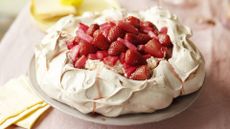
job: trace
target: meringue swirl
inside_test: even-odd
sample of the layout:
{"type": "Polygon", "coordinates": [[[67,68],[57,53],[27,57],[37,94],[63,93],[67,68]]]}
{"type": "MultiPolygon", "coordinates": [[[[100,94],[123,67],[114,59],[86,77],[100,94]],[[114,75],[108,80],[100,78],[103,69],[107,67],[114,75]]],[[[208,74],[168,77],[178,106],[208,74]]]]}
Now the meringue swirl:
{"type": "MultiPolygon", "coordinates": [[[[122,10],[106,10],[100,14],[96,13],[86,13],[79,17],[70,16],[64,17],[48,30],[48,34],[44,38],[36,47],[35,52],[35,60],[36,76],[39,84],[47,95],[55,99],[71,106],[83,113],[97,112],[98,113],[108,117],[115,117],[123,114],[134,113],[148,113],[168,107],[172,102],[174,98],[194,92],[202,86],[205,74],[204,60],[201,54],[189,38],[192,34],[190,29],[180,23],[177,17],[166,10],[157,7],[153,7],[147,10],[138,12],[132,12],[128,13],[122,10]],[[157,28],[168,27],[168,33],[174,46],[173,48],[172,57],[168,60],[161,60],[159,64],[152,70],[153,74],[151,78],[147,80],[138,81],[129,79],[121,75],[115,70],[108,69],[103,63],[104,62],[88,60],[86,64],[87,69],[76,69],[68,60],[68,50],[65,43],[72,40],[76,36],[75,31],[78,23],[81,22],[88,24],[96,23],[100,24],[110,20],[119,20],[130,15],[134,15],[142,20],[149,21],[155,24],[157,28]]],[[[150,60],[149,62],[154,64],[154,61],[150,60]]]]}

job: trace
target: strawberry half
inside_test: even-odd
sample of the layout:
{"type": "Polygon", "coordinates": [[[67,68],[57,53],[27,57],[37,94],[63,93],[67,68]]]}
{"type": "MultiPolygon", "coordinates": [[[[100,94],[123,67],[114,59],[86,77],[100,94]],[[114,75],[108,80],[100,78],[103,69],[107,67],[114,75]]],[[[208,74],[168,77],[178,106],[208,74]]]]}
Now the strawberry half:
{"type": "Polygon", "coordinates": [[[137,19],[139,18],[132,16],[130,16],[124,19],[125,22],[130,24],[138,28],[140,27],[140,19],[137,19]]]}
{"type": "Polygon", "coordinates": [[[110,30],[108,34],[107,38],[109,42],[115,42],[113,41],[117,40],[118,37],[123,37],[125,33],[124,32],[122,29],[117,26],[113,26],[110,30]]]}
{"type": "Polygon", "coordinates": [[[85,55],[86,56],[91,53],[95,53],[96,51],[96,49],[92,44],[84,42],[80,42],[79,44],[80,48],[79,52],[81,55],[85,55]]]}
{"type": "Polygon", "coordinates": [[[80,57],[75,63],[74,67],[77,68],[84,68],[85,66],[86,60],[87,62],[87,57],[84,55],[80,57]]]}
{"type": "Polygon", "coordinates": [[[159,42],[164,46],[168,47],[172,46],[172,44],[170,38],[167,34],[160,33],[158,36],[159,42]]]}
{"type": "Polygon", "coordinates": [[[135,71],[131,74],[130,78],[134,80],[144,80],[149,79],[151,75],[151,71],[148,67],[147,65],[143,65],[139,67],[135,70],[137,71],[135,71]]]}
{"type": "Polygon", "coordinates": [[[91,36],[93,36],[93,34],[98,28],[99,30],[99,25],[97,24],[94,24],[90,25],[90,26],[87,31],[86,33],[91,36]]]}
{"type": "Polygon", "coordinates": [[[97,33],[99,34],[95,35],[94,40],[93,38],[92,44],[96,46],[98,48],[102,50],[107,50],[109,48],[109,44],[107,40],[102,33],[97,33]]]}
{"type": "Polygon", "coordinates": [[[126,47],[122,42],[118,41],[114,41],[110,46],[108,50],[108,54],[114,56],[121,54],[121,53],[126,51],[127,48],[126,47]]]}
{"type": "Polygon", "coordinates": [[[96,54],[97,59],[102,59],[108,56],[108,52],[106,51],[97,51],[96,54]]]}
{"type": "Polygon", "coordinates": [[[85,41],[86,42],[91,43],[93,39],[94,38],[84,32],[84,30],[79,28],[77,31],[77,35],[80,39],[85,41]]]}
{"type": "Polygon", "coordinates": [[[136,28],[132,25],[128,23],[121,21],[119,21],[118,24],[119,27],[125,31],[131,33],[138,34],[138,29],[136,28]]]}
{"type": "Polygon", "coordinates": [[[168,30],[168,28],[167,27],[163,27],[160,29],[160,33],[165,34],[167,34],[168,30]]]}
{"type": "Polygon", "coordinates": [[[109,57],[105,57],[103,60],[104,63],[110,66],[114,66],[118,60],[119,58],[116,56],[107,56],[109,57]]]}
{"type": "Polygon", "coordinates": [[[125,62],[126,64],[134,66],[146,64],[146,62],[144,58],[142,56],[138,51],[130,50],[130,49],[126,51],[125,56],[125,62]]]}
{"type": "Polygon", "coordinates": [[[129,78],[130,76],[137,68],[136,66],[132,66],[125,64],[123,66],[124,72],[125,74],[124,75],[129,78]]]}
{"type": "Polygon", "coordinates": [[[125,46],[131,50],[136,51],[137,49],[135,45],[134,45],[130,42],[126,40],[119,38],[118,37],[117,41],[122,42],[125,46]]]}
{"type": "Polygon", "coordinates": [[[92,60],[96,60],[97,59],[97,55],[95,54],[91,54],[93,53],[89,54],[88,53],[88,58],[92,60]]]}
{"type": "Polygon", "coordinates": [[[85,32],[88,30],[89,26],[82,23],[79,23],[79,29],[81,29],[85,32]]]}
{"type": "Polygon", "coordinates": [[[164,53],[163,53],[161,44],[155,39],[150,40],[146,45],[145,43],[144,51],[149,54],[155,57],[159,58],[163,58],[164,57],[164,53]]]}

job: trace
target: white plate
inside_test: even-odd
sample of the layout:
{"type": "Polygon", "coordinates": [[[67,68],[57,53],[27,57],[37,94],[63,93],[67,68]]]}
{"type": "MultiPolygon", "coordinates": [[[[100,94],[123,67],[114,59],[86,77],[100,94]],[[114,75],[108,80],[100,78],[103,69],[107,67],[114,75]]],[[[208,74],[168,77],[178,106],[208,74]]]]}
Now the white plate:
{"type": "Polygon", "coordinates": [[[84,114],[73,108],[52,98],[45,94],[46,93],[42,90],[37,82],[36,78],[35,69],[35,62],[34,57],[31,61],[29,71],[29,76],[32,84],[32,88],[36,94],[40,96],[42,99],[55,108],[65,113],[80,119],[92,122],[109,125],[134,125],[148,123],[156,122],[170,118],[182,112],[190,106],[198,97],[201,91],[200,89],[196,92],[189,95],[184,96],[174,99],[173,103],[167,108],[165,109],[159,110],[153,113],[149,113],[133,114],[123,115],[115,118],[111,118],[100,115],[96,115],[84,114]]]}

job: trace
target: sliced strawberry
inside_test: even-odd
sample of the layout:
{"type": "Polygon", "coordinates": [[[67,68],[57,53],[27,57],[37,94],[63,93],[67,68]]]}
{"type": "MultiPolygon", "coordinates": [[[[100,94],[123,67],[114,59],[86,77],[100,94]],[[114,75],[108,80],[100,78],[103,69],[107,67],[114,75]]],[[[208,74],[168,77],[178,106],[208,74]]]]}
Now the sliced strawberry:
{"type": "Polygon", "coordinates": [[[79,28],[77,29],[81,29],[85,32],[88,30],[89,26],[82,23],[79,23],[79,28]]]}
{"type": "Polygon", "coordinates": [[[146,45],[145,43],[144,51],[149,54],[155,57],[159,58],[163,58],[164,57],[164,53],[163,53],[161,44],[155,39],[150,40],[146,45]]]}
{"type": "Polygon", "coordinates": [[[129,78],[130,76],[137,68],[136,66],[132,66],[125,64],[123,66],[125,75],[124,73],[124,75],[129,78]]]}
{"type": "Polygon", "coordinates": [[[141,22],[141,24],[140,31],[145,33],[148,34],[150,32],[152,32],[157,35],[158,34],[158,30],[154,24],[148,21],[144,21],[146,22],[141,22]]]}
{"type": "Polygon", "coordinates": [[[124,39],[136,45],[140,44],[138,42],[137,35],[132,33],[128,33],[126,34],[124,39]]]}
{"type": "Polygon", "coordinates": [[[132,16],[130,16],[126,18],[125,17],[124,21],[138,28],[140,27],[140,19],[137,19],[139,18],[132,16]]]}
{"type": "Polygon", "coordinates": [[[158,35],[157,37],[158,34],[155,34],[153,31],[149,31],[148,34],[151,38],[158,39],[158,35]]]}
{"type": "Polygon", "coordinates": [[[108,52],[106,51],[97,51],[96,54],[97,59],[102,59],[108,56],[108,52]]]}
{"type": "Polygon", "coordinates": [[[143,58],[141,54],[137,51],[131,50],[130,49],[126,51],[125,56],[125,62],[129,65],[135,66],[140,65],[142,65],[146,63],[145,59],[143,58]]]}
{"type": "Polygon", "coordinates": [[[107,50],[109,48],[109,44],[107,40],[102,33],[97,33],[99,34],[95,35],[94,40],[93,38],[92,44],[96,46],[98,48],[102,50],[107,50]]]}
{"type": "Polygon", "coordinates": [[[120,61],[122,64],[125,63],[125,53],[124,52],[120,54],[120,61]]]}
{"type": "Polygon", "coordinates": [[[99,30],[99,25],[97,24],[94,24],[90,25],[90,26],[87,31],[86,33],[91,36],[93,36],[93,34],[98,28],[99,30]]]}
{"type": "Polygon", "coordinates": [[[136,51],[137,50],[136,46],[131,43],[128,41],[121,38],[119,38],[116,40],[122,42],[125,46],[131,50],[136,51]]]}
{"type": "Polygon", "coordinates": [[[118,37],[123,37],[125,33],[124,32],[122,29],[117,26],[113,26],[110,30],[107,38],[109,42],[113,42],[113,41],[117,40],[118,37]]]}
{"type": "Polygon", "coordinates": [[[151,41],[151,37],[149,35],[141,33],[140,32],[137,36],[138,45],[139,44],[144,44],[148,42],[150,39],[151,41]]]}
{"type": "Polygon", "coordinates": [[[132,73],[130,77],[131,79],[136,80],[145,80],[150,78],[151,76],[151,71],[148,67],[147,65],[141,65],[143,66],[138,67],[135,72],[132,73]]]}
{"type": "Polygon", "coordinates": [[[138,34],[138,29],[136,28],[132,25],[128,23],[123,21],[119,21],[118,24],[119,27],[125,31],[131,33],[138,34]]]}
{"type": "Polygon", "coordinates": [[[167,34],[168,30],[168,28],[167,27],[163,27],[160,29],[160,33],[165,34],[167,34]]]}
{"type": "Polygon", "coordinates": [[[86,60],[87,62],[87,57],[84,55],[82,56],[75,62],[74,67],[77,68],[84,68],[85,66],[86,60]]]}
{"type": "Polygon", "coordinates": [[[79,53],[82,55],[85,55],[86,56],[91,53],[95,53],[96,51],[96,49],[92,44],[84,42],[81,42],[79,43],[80,47],[79,53]]]}
{"type": "Polygon", "coordinates": [[[80,39],[85,41],[86,42],[91,43],[93,39],[94,38],[84,32],[84,30],[79,28],[77,31],[77,35],[80,39]]]}
{"type": "Polygon", "coordinates": [[[88,53],[88,58],[92,60],[94,60],[98,59],[96,54],[91,54],[93,53],[89,54],[88,53]]]}
{"type": "Polygon", "coordinates": [[[75,46],[75,42],[73,41],[69,41],[71,42],[66,42],[66,45],[69,50],[73,48],[75,46]]]}
{"type": "Polygon", "coordinates": [[[122,42],[118,41],[114,41],[110,46],[108,50],[108,54],[114,56],[118,55],[123,52],[125,52],[127,48],[126,47],[122,42]]]}
{"type": "Polygon", "coordinates": [[[73,62],[77,62],[76,61],[79,55],[80,46],[78,45],[77,45],[72,48],[70,50],[69,56],[73,62]]]}
{"type": "Polygon", "coordinates": [[[113,23],[115,22],[109,21],[111,22],[107,22],[105,23],[100,25],[100,29],[102,30],[105,29],[109,29],[117,24],[113,23]]]}
{"type": "Polygon", "coordinates": [[[170,38],[167,34],[160,33],[158,36],[159,42],[164,46],[168,47],[172,46],[172,44],[170,38]]]}
{"type": "Polygon", "coordinates": [[[104,58],[103,61],[104,63],[110,66],[114,66],[118,60],[119,58],[116,56],[108,56],[104,58]]]}

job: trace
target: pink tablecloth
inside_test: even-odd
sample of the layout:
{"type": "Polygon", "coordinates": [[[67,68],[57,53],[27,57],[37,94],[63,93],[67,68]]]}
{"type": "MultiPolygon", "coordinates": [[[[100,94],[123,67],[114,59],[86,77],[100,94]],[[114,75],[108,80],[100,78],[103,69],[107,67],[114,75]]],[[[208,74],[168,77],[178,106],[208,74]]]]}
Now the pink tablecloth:
{"type": "MultiPolygon", "coordinates": [[[[129,126],[123,127],[117,126],[101,125],[80,120],[65,114],[55,109],[50,110],[40,118],[34,127],[40,129],[75,129],[73,128],[82,129],[156,129],[230,129],[230,50],[230,31],[224,28],[219,21],[218,12],[224,13],[220,11],[221,7],[221,1],[215,0],[210,1],[208,0],[204,0],[194,7],[186,7],[188,8],[163,5],[163,6],[168,8],[173,12],[180,16],[182,21],[193,29],[194,35],[192,38],[205,57],[207,74],[206,79],[202,93],[198,100],[188,109],[184,112],[175,117],[161,122],[135,126],[129,126]],[[200,18],[214,19],[215,24],[204,25],[198,22],[200,18]]],[[[11,78],[27,72],[30,60],[33,55],[33,51],[35,44],[39,42],[44,35],[33,23],[29,15],[28,5],[20,14],[0,44],[0,85],[4,83],[11,78]]],[[[136,7],[141,8],[145,5],[152,5],[151,0],[145,0],[145,2],[136,0],[129,0],[121,2],[130,4],[125,5],[131,7],[130,2],[136,7]]]]}

